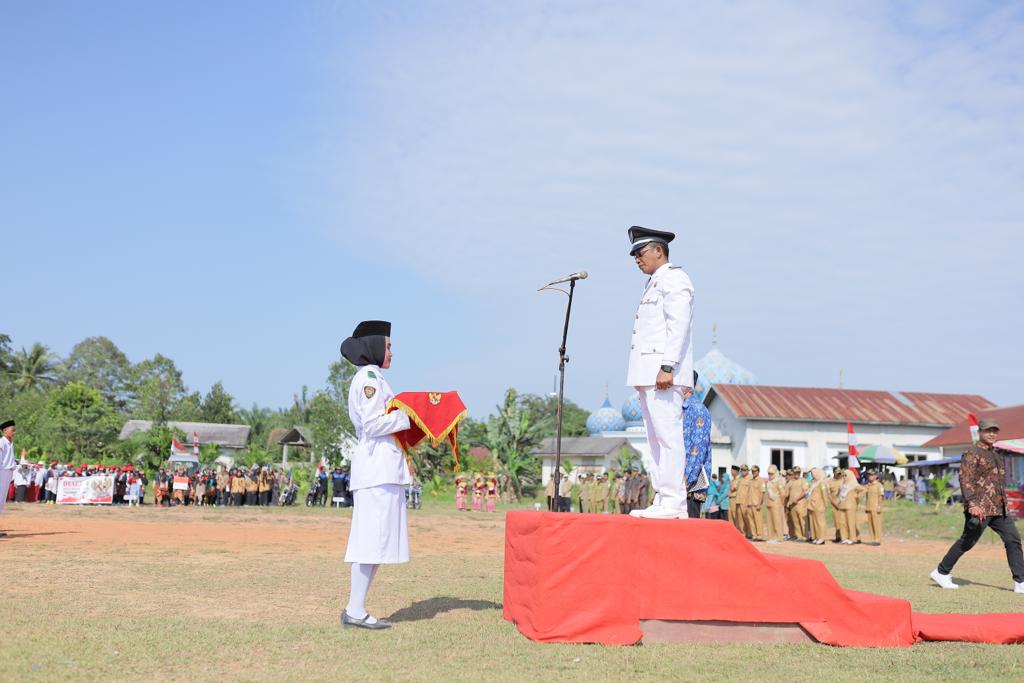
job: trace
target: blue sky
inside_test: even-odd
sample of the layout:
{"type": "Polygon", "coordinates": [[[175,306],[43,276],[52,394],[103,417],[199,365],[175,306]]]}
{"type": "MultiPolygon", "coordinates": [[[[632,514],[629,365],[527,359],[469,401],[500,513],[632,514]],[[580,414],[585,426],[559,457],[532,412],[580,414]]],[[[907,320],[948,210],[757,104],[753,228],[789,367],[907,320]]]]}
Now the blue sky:
{"type": "Polygon", "coordinates": [[[1024,235],[1024,3],[682,3],[635,3],[22,2],[0,4],[0,67],[5,93],[0,119],[0,217],[5,298],[3,326],[18,347],[41,340],[62,355],[85,336],[106,334],[136,362],[159,352],[175,359],[191,388],[203,391],[220,379],[242,404],[285,406],[303,384],[320,387],[341,340],[361,318],[392,319],[396,362],[389,376],[397,390],[459,389],[476,417],[488,414],[507,387],[546,393],[553,385],[564,298],[535,289],[559,275],[586,268],[574,310],[566,395],[587,408],[597,408],[608,384],[613,402],[621,403],[632,317],[644,279],[627,256],[625,230],[631,224],[674,230],[673,261],[687,267],[697,288],[696,355],[707,352],[717,322],[719,348],[770,385],[836,386],[841,368],[848,387],[980,393],[1001,404],[1024,403],[1021,251],[1024,235]]]}

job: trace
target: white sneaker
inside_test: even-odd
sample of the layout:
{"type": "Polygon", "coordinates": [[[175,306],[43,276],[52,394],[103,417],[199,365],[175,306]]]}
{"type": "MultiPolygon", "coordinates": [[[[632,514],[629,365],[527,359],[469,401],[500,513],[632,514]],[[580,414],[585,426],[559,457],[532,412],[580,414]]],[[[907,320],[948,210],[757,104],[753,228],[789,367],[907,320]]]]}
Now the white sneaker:
{"type": "Polygon", "coordinates": [[[1014,592],[1016,593],[1020,593],[1024,594],[1024,582],[1014,582],[1014,592]]]}
{"type": "MultiPolygon", "coordinates": [[[[945,589],[959,589],[958,585],[954,583],[951,576],[940,574],[937,568],[930,574],[930,578],[941,587],[945,589]]],[[[1024,588],[1022,588],[1020,592],[1024,592],[1024,588]]]]}
{"type": "Polygon", "coordinates": [[[652,506],[644,510],[638,511],[634,511],[636,517],[651,519],[677,519],[686,517],[686,511],[667,508],[660,506],[652,506]]]}
{"type": "Polygon", "coordinates": [[[646,512],[655,508],[659,506],[653,504],[643,509],[635,509],[630,511],[629,515],[633,517],[643,517],[646,512]]]}

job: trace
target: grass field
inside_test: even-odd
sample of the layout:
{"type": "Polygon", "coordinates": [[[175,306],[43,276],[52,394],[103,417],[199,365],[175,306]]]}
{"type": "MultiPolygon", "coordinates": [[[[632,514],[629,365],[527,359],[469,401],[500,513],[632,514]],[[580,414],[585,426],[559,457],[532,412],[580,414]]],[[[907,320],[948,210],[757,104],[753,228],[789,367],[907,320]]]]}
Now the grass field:
{"type": "MultiPolygon", "coordinates": [[[[336,623],[347,592],[348,572],[342,558],[351,513],[332,509],[153,509],[85,509],[9,504],[0,523],[12,536],[0,541],[0,595],[6,616],[0,639],[0,680],[302,680],[631,680],[822,681],[1024,680],[1024,651],[1021,647],[936,643],[899,650],[838,648],[816,645],[654,645],[627,647],[535,644],[502,618],[503,516],[454,512],[452,504],[428,501],[425,509],[410,514],[412,563],[381,568],[369,599],[370,610],[397,622],[390,632],[342,631],[336,623]]],[[[893,506],[887,518],[893,531],[882,547],[786,544],[759,550],[822,559],[843,586],[909,599],[918,612],[1024,612],[1024,596],[1013,594],[1002,546],[988,538],[962,560],[954,575],[966,585],[956,592],[934,588],[926,577],[960,529],[961,517],[907,504],[893,506]]]]}

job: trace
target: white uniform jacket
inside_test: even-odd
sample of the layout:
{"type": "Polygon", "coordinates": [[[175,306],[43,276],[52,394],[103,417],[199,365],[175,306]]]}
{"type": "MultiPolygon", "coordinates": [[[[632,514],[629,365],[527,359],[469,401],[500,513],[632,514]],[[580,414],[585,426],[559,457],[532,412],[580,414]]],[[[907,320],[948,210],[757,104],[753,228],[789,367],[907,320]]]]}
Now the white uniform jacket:
{"type": "MultiPolygon", "coordinates": [[[[10,440],[8,440],[6,436],[0,436],[0,469],[9,469],[13,470],[16,466],[13,445],[10,440]]],[[[6,495],[6,492],[1,492],[5,495],[6,495]]]]}
{"type": "Polygon", "coordinates": [[[657,375],[662,365],[674,366],[674,385],[691,387],[693,383],[692,316],[694,296],[694,288],[689,276],[681,267],[666,263],[657,269],[648,282],[637,310],[631,342],[626,384],[633,387],[655,386],[657,375]]]}
{"type": "Polygon", "coordinates": [[[404,454],[392,434],[411,428],[408,416],[399,409],[385,415],[386,403],[395,396],[377,366],[368,365],[360,368],[352,380],[349,393],[349,415],[354,427],[358,442],[351,460],[351,491],[386,484],[406,485],[412,482],[404,454]]]}

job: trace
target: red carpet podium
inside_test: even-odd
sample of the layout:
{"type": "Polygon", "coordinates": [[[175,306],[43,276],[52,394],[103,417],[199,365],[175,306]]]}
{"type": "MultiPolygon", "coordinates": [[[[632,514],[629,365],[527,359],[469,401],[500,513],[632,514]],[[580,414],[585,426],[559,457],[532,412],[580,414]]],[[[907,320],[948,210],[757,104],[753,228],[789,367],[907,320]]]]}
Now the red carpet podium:
{"type": "Polygon", "coordinates": [[[665,633],[672,625],[691,642],[814,642],[843,646],[904,647],[923,639],[1005,643],[1024,642],[1024,614],[980,615],[914,615],[908,601],[842,589],[821,562],[759,552],[728,522],[704,520],[641,520],[622,515],[588,515],[524,511],[507,513],[504,585],[504,616],[530,639],[545,642],[625,644],[671,640],[665,633]]]}

